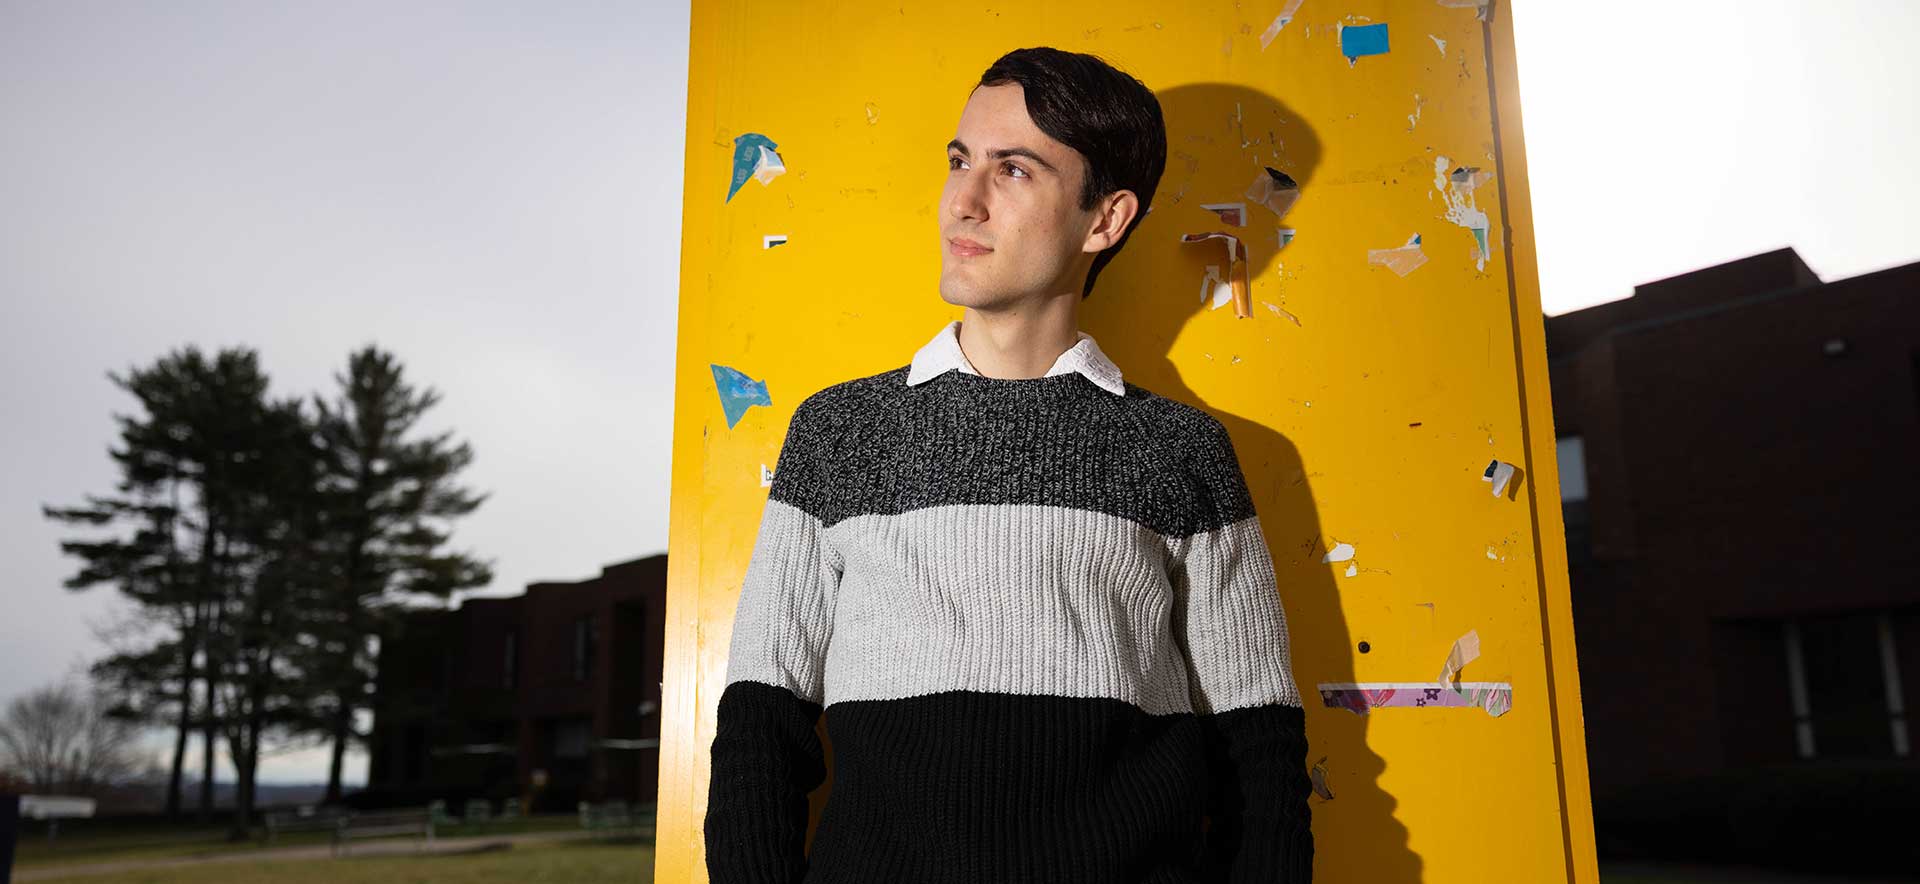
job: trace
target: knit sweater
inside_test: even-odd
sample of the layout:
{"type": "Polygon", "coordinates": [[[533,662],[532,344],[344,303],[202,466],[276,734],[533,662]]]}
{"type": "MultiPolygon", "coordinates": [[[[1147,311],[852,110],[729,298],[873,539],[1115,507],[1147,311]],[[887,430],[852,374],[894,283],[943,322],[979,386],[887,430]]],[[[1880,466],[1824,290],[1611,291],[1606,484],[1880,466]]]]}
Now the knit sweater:
{"type": "Polygon", "coordinates": [[[1271,558],[1227,430],[1207,412],[1123,381],[1099,385],[1091,368],[1011,380],[952,370],[908,384],[911,365],[821,389],[797,405],[781,450],[738,602],[714,741],[705,834],[707,868],[714,884],[954,884],[1192,882],[1287,884],[1310,881],[1312,858],[1304,718],[1271,558]],[[822,717],[834,748],[834,784],[809,850],[807,795],[825,779],[825,757],[814,727],[822,717]]]}

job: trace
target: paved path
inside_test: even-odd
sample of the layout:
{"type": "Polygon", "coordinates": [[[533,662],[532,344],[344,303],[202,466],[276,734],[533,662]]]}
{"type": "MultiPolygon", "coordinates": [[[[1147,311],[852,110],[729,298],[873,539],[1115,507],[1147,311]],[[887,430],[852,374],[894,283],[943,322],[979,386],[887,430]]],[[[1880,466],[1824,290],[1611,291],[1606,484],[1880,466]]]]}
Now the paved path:
{"type": "MultiPolygon", "coordinates": [[[[99,863],[64,863],[13,869],[13,881],[23,882],[48,879],[121,873],[148,869],[230,862],[275,861],[332,858],[331,846],[321,845],[209,853],[205,854],[99,863]]],[[[424,853],[452,854],[510,847],[517,844],[587,839],[593,834],[583,829],[492,836],[436,837],[430,845],[421,844],[417,838],[406,837],[365,841],[350,845],[344,855],[357,856],[424,853]]]]}
{"type": "Polygon", "coordinates": [[[1679,863],[1635,862],[1605,862],[1600,865],[1601,881],[1654,882],[1685,882],[1689,884],[1911,884],[1920,878],[1907,876],[1831,875],[1800,873],[1745,867],[1679,863]]]}

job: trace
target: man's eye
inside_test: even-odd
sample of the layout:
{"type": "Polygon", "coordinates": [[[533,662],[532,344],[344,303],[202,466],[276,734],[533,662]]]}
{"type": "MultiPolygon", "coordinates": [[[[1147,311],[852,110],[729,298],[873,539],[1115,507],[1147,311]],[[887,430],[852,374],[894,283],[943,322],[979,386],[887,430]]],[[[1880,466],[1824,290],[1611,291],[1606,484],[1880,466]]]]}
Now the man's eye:
{"type": "Polygon", "coordinates": [[[964,162],[959,156],[949,156],[949,166],[950,170],[957,168],[959,163],[964,162]]]}
{"type": "Polygon", "coordinates": [[[1024,169],[1012,163],[1006,163],[1005,168],[1021,173],[1018,177],[1029,177],[1024,169]]]}

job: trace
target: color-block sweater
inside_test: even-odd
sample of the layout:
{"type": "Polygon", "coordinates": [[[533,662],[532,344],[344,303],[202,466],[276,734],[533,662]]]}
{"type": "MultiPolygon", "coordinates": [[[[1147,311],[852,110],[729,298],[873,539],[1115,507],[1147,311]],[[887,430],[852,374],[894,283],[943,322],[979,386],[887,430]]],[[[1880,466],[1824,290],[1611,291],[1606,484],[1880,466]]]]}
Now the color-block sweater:
{"type": "Polygon", "coordinates": [[[707,868],[714,884],[961,884],[1174,882],[1307,883],[1312,864],[1303,706],[1291,671],[1286,622],[1266,541],[1227,430],[1209,413],[1126,382],[1118,397],[1079,371],[1010,380],[951,370],[910,385],[908,366],[824,388],[797,406],[781,449],[735,614],[725,688],[719,700],[704,834],[707,868]],[[834,748],[834,783],[809,850],[807,795],[825,779],[825,757],[814,726],[822,716],[834,748]]]}

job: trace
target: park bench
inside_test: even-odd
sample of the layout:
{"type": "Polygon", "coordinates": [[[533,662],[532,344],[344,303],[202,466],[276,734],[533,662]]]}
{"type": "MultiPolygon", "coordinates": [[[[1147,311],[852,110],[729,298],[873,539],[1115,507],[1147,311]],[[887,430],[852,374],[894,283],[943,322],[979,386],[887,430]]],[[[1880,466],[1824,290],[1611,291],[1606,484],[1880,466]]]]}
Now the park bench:
{"type": "Polygon", "coordinates": [[[618,834],[624,830],[635,829],[637,822],[626,801],[617,799],[596,804],[585,801],[578,802],[581,826],[597,836],[610,836],[618,834]]]}
{"type": "Polygon", "coordinates": [[[309,808],[301,811],[282,811],[270,812],[264,815],[263,838],[265,843],[271,845],[280,834],[298,831],[331,831],[337,828],[340,821],[345,818],[346,812],[337,808],[327,808],[319,810],[309,808]]]}
{"type": "Polygon", "coordinates": [[[465,802],[463,810],[463,821],[484,828],[491,818],[491,803],[485,799],[470,799],[465,802]]]}
{"type": "Polygon", "coordinates": [[[334,855],[346,852],[352,839],[401,835],[416,835],[416,846],[433,843],[434,822],[432,813],[422,808],[418,810],[359,814],[343,817],[334,831],[332,846],[334,855]]]}
{"type": "Polygon", "coordinates": [[[490,800],[475,798],[464,802],[462,814],[457,816],[451,813],[445,799],[435,799],[428,804],[428,811],[437,830],[468,824],[482,829],[491,821],[508,822],[519,820],[519,799],[507,799],[503,801],[501,813],[497,816],[492,814],[490,800]]]}

